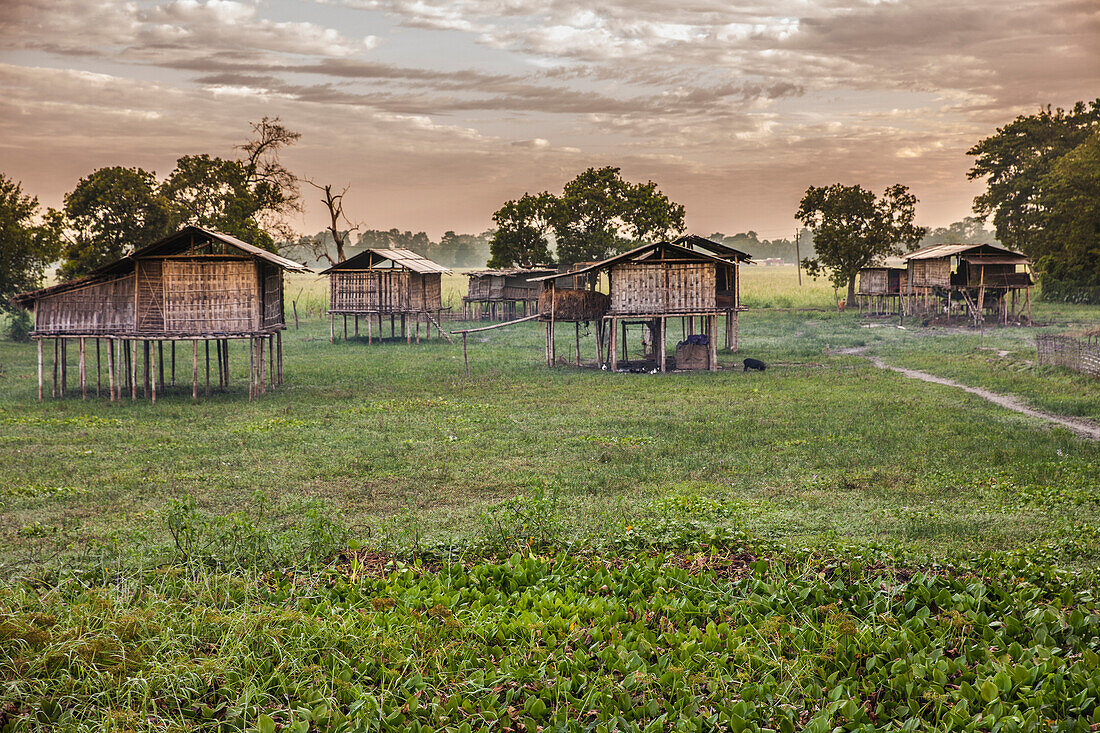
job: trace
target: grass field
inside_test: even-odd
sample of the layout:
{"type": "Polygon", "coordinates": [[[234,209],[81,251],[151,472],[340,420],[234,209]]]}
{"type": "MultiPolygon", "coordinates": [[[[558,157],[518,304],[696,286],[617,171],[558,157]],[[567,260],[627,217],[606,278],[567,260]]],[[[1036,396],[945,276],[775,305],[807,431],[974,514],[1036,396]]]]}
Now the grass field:
{"type": "MultiPolygon", "coordinates": [[[[1085,730],[1098,721],[1100,615],[1095,606],[1100,539],[1100,446],[951,388],[916,382],[836,351],[859,346],[885,359],[1012,395],[1049,411],[1100,420],[1097,380],[1034,364],[1033,329],[935,329],[866,321],[834,309],[832,288],[811,282],[798,291],[793,268],[760,268],[745,275],[740,354],[723,353],[719,374],[627,375],[545,365],[535,323],[471,336],[469,378],[463,373],[461,348],[444,343],[329,343],[323,288],[309,281],[287,284],[304,321],[286,334],[286,387],[248,403],[245,349],[234,352],[235,390],[191,403],[189,385],[153,404],[34,400],[34,347],[0,341],[0,731],[46,727],[133,730],[772,730],[894,729],[1085,730]],[[735,368],[747,354],[772,364],[763,375],[735,368]]],[[[1036,306],[1036,319],[1056,330],[1100,320],[1100,309],[1036,306]]]]}

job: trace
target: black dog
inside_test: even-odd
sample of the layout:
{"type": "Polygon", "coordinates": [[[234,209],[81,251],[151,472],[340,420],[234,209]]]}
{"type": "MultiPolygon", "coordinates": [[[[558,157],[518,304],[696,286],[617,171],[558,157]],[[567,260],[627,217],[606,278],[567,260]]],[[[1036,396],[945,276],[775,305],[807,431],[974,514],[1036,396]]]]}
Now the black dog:
{"type": "Polygon", "coordinates": [[[751,358],[747,358],[743,360],[744,367],[744,371],[753,370],[765,371],[767,367],[766,363],[757,359],[751,358]]]}

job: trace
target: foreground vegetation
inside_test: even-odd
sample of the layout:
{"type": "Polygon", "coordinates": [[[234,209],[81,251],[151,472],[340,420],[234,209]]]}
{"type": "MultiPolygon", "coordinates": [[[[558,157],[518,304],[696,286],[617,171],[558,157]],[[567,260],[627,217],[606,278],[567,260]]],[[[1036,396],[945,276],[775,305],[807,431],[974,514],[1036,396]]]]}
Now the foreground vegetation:
{"type": "MultiPolygon", "coordinates": [[[[1100,687],[1100,619],[1095,604],[1100,546],[1100,446],[953,389],[907,380],[842,351],[860,347],[885,359],[1013,394],[1052,411],[1100,418],[1095,381],[1029,362],[1028,329],[954,330],[872,321],[826,309],[833,292],[819,284],[786,309],[758,307],[742,317],[742,348],[719,374],[621,375],[541,365],[541,334],[533,324],[475,335],[469,342],[470,377],[463,372],[461,349],[442,342],[366,346],[363,340],[328,344],[328,323],[311,316],[287,333],[287,386],[250,404],[242,393],[246,352],[233,352],[239,388],[191,404],[189,385],[150,404],[32,400],[36,366],[31,346],[0,342],[0,688],[0,731],[43,728],[325,730],[804,730],[861,729],[1087,730],[1099,721],[1094,690],[1100,687]],[[747,354],[771,363],[764,375],[732,368],[747,354]]],[[[1066,328],[1096,318],[1093,310],[1036,308],[1036,318],[1066,328]]],[[[767,290],[794,268],[760,269],[745,292],[767,302],[767,290]]]]}

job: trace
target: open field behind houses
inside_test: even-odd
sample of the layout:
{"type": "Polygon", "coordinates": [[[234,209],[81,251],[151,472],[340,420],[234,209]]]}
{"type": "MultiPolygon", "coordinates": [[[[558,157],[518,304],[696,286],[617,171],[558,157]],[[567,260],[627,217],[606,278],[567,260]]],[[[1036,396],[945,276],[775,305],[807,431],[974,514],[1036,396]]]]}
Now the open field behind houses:
{"type": "MultiPolygon", "coordinates": [[[[862,319],[830,309],[833,291],[817,283],[782,308],[758,308],[741,315],[741,353],[724,353],[719,374],[628,375],[542,365],[541,330],[534,323],[470,336],[470,377],[463,374],[461,347],[441,342],[366,346],[365,339],[328,344],[328,321],[313,314],[286,335],[286,386],[248,403],[245,349],[234,351],[235,390],[191,403],[189,383],[156,403],[35,399],[34,347],[0,342],[0,563],[7,579],[0,595],[0,727],[35,718],[69,727],[113,725],[119,729],[468,730],[829,730],[913,719],[916,730],[1004,721],[1005,730],[1093,724],[1099,659],[1095,569],[1100,551],[1100,445],[954,389],[905,379],[841,350],[854,349],[1016,396],[1049,411],[1100,419],[1097,380],[1029,362],[1030,329],[945,330],[862,319]],[[740,371],[744,355],[770,362],[765,374],[740,371]]],[[[1036,320],[1096,321],[1095,309],[1036,307],[1036,320]]],[[[761,269],[744,283],[749,302],[788,274],[761,269]]]]}

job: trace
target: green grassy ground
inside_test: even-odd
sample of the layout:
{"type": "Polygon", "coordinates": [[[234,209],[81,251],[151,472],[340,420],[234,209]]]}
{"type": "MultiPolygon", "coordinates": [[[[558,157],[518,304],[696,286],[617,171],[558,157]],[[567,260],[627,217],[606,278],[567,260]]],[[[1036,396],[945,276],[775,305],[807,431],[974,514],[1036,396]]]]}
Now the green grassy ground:
{"type": "MultiPolygon", "coordinates": [[[[719,374],[629,375],[543,365],[540,328],[533,323],[471,336],[469,378],[458,345],[328,342],[328,322],[314,317],[286,334],[286,386],[250,404],[246,399],[244,349],[232,354],[237,387],[191,404],[189,385],[151,404],[34,400],[34,347],[0,341],[0,562],[6,579],[0,600],[0,728],[32,719],[126,729],[309,726],[323,730],[514,729],[667,730],[709,719],[720,728],[849,729],[914,718],[917,728],[941,727],[981,714],[1045,728],[1048,720],[1091,720],[1098,634],[1094,569],[1100,556],[1100,446],[950,388],[911,381],[837,350],[862,346],[886,360],[1014,394],[1048,410],[1098,418],[1096,381],[1027,363],[1030,330],[948,331],[888,325],[825,309],[833,294],[820,285],[785,308],[754,309],[741,317],[741,354],[723,353],[719,374]],[[772,364],[763,375],[735,368],[746,354],[772,364]]],[[[1089,321],[1097,310],[1043,311],[1036,319],[1089,321]]],[[[763,297],[781,276],[762,270],[746,287],[763,297]]]]}

